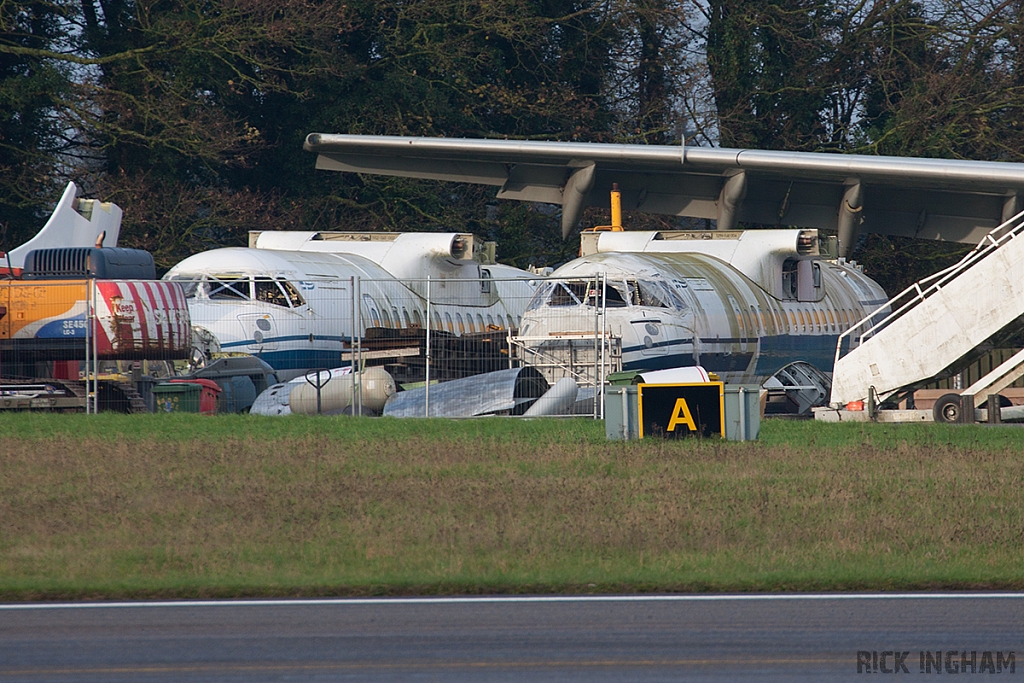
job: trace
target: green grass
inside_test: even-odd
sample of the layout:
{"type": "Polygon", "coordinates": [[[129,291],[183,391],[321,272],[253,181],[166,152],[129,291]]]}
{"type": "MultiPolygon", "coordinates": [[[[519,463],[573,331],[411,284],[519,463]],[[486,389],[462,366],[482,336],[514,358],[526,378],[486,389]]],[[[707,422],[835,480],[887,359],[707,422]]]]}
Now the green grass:
{"type": "Polygon", "coordinates": [[[0,424],[0,598],[90,597],[397,594],[402,593],[817,590],[948,588],[1023,588],[1024,430],[1012,427],[845,424],[767,421],[760,442],[680,441],[606,442],[602,424],[587,420],[408,420],[297,417],[61,415],[5,415],[0,424]]]}

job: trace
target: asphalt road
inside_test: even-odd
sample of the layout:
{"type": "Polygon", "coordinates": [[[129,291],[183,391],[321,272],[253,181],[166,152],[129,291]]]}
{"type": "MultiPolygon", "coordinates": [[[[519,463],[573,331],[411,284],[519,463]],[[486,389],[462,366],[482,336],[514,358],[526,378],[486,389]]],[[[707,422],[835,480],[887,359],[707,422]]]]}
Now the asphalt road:
{"type": "Polygon", "coordinates": [[[0,605],[0,681],[366,681],[605,681],[858,680],[858,650],[862,669],[880,661],[880,670],[918,678],[921,650],[942,651],[942,665],[959,669],[964,655],[970,663],[973,650],[978,673],[989,674],[986,651],[1000,679],[1024,679],[1024,593],[1018,594],[871,596],[660,596],[585,598],[503,598],[263,601],[191,603],[111,603],[103,605],[0,605]]]}

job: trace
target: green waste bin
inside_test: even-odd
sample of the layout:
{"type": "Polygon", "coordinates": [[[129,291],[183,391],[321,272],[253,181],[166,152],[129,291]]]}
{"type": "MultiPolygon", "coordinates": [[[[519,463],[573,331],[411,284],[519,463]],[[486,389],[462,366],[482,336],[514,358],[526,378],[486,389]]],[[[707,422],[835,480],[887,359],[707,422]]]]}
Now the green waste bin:
{"type": "Polygon", "coordinates": [[[203,388],[200,384],[186,383],[161,383],[154,386],[152,390],[155,404],[156,412],[183,412],[196,413],[200,412],[201,393],[203,388]]]}

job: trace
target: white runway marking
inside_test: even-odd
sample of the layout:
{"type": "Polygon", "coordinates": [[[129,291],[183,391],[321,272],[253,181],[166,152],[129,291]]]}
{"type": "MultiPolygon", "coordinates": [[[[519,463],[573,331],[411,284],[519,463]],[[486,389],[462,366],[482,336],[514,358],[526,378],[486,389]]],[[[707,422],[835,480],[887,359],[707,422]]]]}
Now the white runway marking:
{"type": "Polygon", "coordinates": [[[680,602],[779,601],[862,600],[950,600],[973,599],[1024,599],[1024,592],[976,593],[901,593],[781,594],[649,595],[516,596],[482,596],[359,598],[205,600],[177,601],[22,603],[0,604],[0,611],[25,610],[82,609],[206,607],[330,606],[449,604],[523,603],[680,602]]]}

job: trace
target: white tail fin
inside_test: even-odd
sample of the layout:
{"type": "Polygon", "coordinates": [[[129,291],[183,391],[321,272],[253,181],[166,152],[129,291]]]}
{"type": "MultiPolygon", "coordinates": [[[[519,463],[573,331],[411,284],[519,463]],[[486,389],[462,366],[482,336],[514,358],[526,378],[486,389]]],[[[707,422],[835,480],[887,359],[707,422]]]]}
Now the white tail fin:
{"type": "MultiPolygon", "coordinates": [[[[101,246],[116,246],[123,212],[117,205],[88,199],[76,200],[77,187],[73,182],[69,182],[58,204],[44,226],[31,240],[9,252],[10,263],[15,268],[22,268],[28,252],[37,249],[65,247],[89,247],[96,246],[99,237],[105,232],[101,246]]],[[[6,260],[0,265],[7,266],[6,260]]]]}

